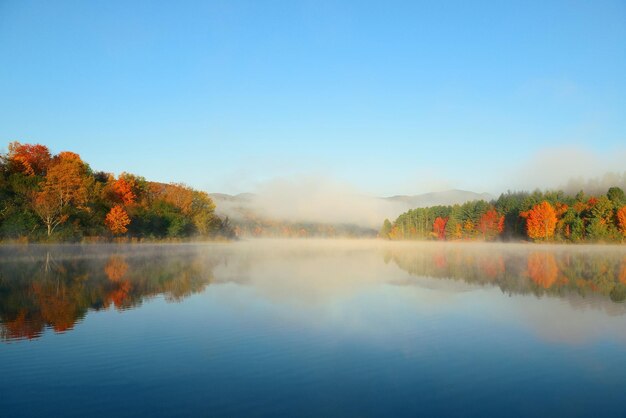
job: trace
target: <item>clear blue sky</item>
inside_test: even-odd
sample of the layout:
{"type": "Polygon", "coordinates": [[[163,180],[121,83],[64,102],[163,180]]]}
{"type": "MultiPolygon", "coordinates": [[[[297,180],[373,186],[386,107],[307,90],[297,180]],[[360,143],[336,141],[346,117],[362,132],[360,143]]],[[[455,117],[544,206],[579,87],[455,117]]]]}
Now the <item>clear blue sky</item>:
{"type": "Polygon", "coordinates": [[[133,172],[154,180],[184,182],[206,190],[236,193],[252,189],[257,182],[282,176],[324,176],[355,185],[360,190],[374,194],[416,193],[447,186],[494,192],[517,174],[510,168],[530,163],[543,155],[573,148],[602,157],[622,152],[626,145],[626,2],[620,1],[308,1],[56,1],[0,0],[0,147],[13,140],[45,143],[54,151],[74,150],[98,170],[133,172]]]}

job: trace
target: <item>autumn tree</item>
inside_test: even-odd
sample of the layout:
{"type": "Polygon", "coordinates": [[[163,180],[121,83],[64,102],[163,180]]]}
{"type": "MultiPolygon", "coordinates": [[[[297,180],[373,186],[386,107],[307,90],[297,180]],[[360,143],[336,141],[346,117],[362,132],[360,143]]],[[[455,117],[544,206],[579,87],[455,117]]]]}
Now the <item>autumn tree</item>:
{"type": "Polygon", "coordinates": [[[504,216],[500,216],[497,211],[493,208],[484,213],[480,218],[477,229],[481,232],[484,240],[491,239],[495,239],[504,229],[504,216]]]}
{"type": "Polygon", "coordinates": [[[117,180],[113,182],[112,188],[114,192],[120,201],[125,205],[129,205],[135,202],[137,196],[136,195],[133,190],[134,186],[134,182],[132,178],[128,179],[122,176],[120,176],[117,180]]]}
{"type": "Polygon", "coordinates": [[[79,155],[71,152],[63,152],[54,158],[52,163],[49,168],[44,181],[41,185],[42,190],[58,199],[59,205],[63,208],[71,204],[80,207],[87,201],[87,184],[88,168],[85,163],[81,160],[79,155]]]}
{"type": "Polygon", "coordinates": [[[200,191],[192,191],[192,197],[190,209],[192,220],[197,232],[201,235],[207,236],[213,231],[222,229],[222,224],[215,215],[215,205],[208,193],[200,191]]]}
{"type": "Polygon", "coordinates": [[[445,238],[445,232],[446,224],[448,220],[448,218],[437,217],[434,222],[433,225],[433,232],[436,238],[440,240],[444,240],[445,238]]]}
{"type": "Polygon", "coordinates": [[[9,144],[9,151],[7,157],[6,157],[11,170],[21,172],[29,176],[38,175],[44,175],[51,161],[51,155],[48,148],[46,146],[38,144],[22,144],[16,141],[9,144]]]}
{"type": "Polygon", "coordinates": [[[170,184],[163,187],[163,200],[171,204],[181,210],[182,213],[187,215],[191,213],[194,200],[193,190],[189,187],[183,184],[170,184]]]}
{"type": "Polygon", "coordinates": [[[626,206],[624,206],[617,210],[616,216],[618,225],[618,229],[622,236],[626,238],[626,206]]]}
{"type": "Polygon", "coordinates": [[[33,196],[32,203],[33,210],[42,221],[46,227],[47,231],[47,236],[51,236],[57,226],[63,223],[68,219],[68,215],[62,212],[64,208],[57,196],[45,190],[37,193],[33,196]]]}
{"type": "Polygon", "coordinates": [[[47,235],[50,236],[56,227],[68,219],[67,209],[71,206],[81,209],[87,200],[88,188],[87,167],[76,153],[62,152],[53,159],[48,169],[44,180],[40,185],[41,191],[34,193],[32,199],[33,209],[47,228],[47,235]]]}
{"type": "Polygon", "coordinates": [[[553,237],[557,222],[557,216],[554,208],[548,201],[544,201],[534,206],[531,210],[519,214],[526,219],[528,237],[532,239],[548,239],[553,237]]]}
{"type": "Polygon", "coordinates": [[[128,231],[127,227],[131,222],[129,218],[127,213],[121,205],[114,205],[106,216],[105,220],[105,224],[110,230],[114,235],[122,234],[128,231]]]}

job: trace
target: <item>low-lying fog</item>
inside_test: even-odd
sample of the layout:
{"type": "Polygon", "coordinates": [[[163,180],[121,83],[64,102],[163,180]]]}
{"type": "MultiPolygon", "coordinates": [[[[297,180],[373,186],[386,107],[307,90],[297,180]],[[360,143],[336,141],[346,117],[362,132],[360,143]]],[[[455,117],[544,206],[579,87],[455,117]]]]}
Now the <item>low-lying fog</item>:
{"type": "MultiPolygon", "coordinates": [[[[231,243],[142,245],[22,246],[0,248],[0,294],[11,298],[11,292],[28,292],[29,284],[54,280],[64,282],[69,290],[78,279],[82,290],[86,283],[110,283],[121,306],[132,307],[146,297],[163,294],[170,300],[179,301],[194,294],[210,295],[219,291],[220,299],[247,309],[242,294],[281,309],[291,320],[312,323],[330,322],[373,337],[382,336],[395,324],[386,322],[389,318],[371,317],[381,304],[390,301],[408,311],[439,314],[449,317],[481,318],[522,328],[543,338],[567,342],[582,342],[615,330],[615,337],[626,343],[623,331],[626,321],[626,248],[618,246],[571,246],[516,244],[415,242],[390,242],[379,240],[312,240],[250,240],[231,243]],[[126,282],[133,293],[126,300],[116,286],[126,282]]],[[[58,292],[58,283],[54,281],[51,291],[58,292]]]]}

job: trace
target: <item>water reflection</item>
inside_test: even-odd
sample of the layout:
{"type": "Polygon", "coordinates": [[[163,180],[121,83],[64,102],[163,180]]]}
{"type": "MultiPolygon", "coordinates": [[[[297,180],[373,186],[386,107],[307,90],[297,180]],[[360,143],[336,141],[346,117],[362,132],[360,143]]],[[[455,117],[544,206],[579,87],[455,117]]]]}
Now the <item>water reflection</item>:
{"type": "Polygon", "coordinates": [[[212,271],[216,259],[207,257],[206,253],[163,247],[146,247],[140,250],[124,248],[82,247],[37,247],[29,249],[4,249],[0,258],[0,339],[5,340],[38,338],[48,328],[59,334],[70,330],[90,312],[112,308],[123,310],[139,306],[146,299],[162,294],[167,301],[179,301],[194,293],[203,291],[213,279],[212,271]]]}
{"type": "Polygon", "coordinates": [[[386,262],[392,261],[411,275],[447,279],[462,280],[467,283],[497,286],[503,291],[510,294],[530,294],[563,297],[567,295],[575,294],[585,297],[593,295],[603,297],[608,301],[621,304],[626,298],[626,257],[622,247],[576,247],[509,245],[457,245],[433,244],[429,246],[397,246],[387,249],[384,256],[386,262]]]}
{"type": "MultiPolygon", "coordinates": [[[[221,245],[117,246],[3,247],[0,251],[0,340],[37,339],[47,330],[62,333],[72,329],[91,311],[114,309],[121,311],[139,306],[145,300],[159,295],[169,302],[181,301],[190,295],[204,291],[209,284],[221,285],[228,284],[253,290],[257,298],[285,308],[291,319],[305,314],[319,319],[329,304],[337,306],[366,292],[373,292],[372,301],[384,300],[385,295],[381,286],[410,285],[419,291],[425,285],[419,278],[429,278],[429,286],[442,286],[454,282],[453,292],[462,292],[461,286],[497,287],[507,294],[561,298],[577,309],[581,306],[594,306],[612,316],[626,314],[626,250],[621,247],[573,247],[522,245],[363,242],[359,241],[260,241],[221,245]]],[[[559,308],[544,304],[535,308],[556,317],[559,308]]],[[[484,305],[495,302],[491,299],[484,298],[476,302],[484,305]]],[[[548,322],[532,320],[539,326],[548,322]]],[[[422,292],[418,297],[433,297],[422,292]]],[[[413,294],[407,290],[402,297],[413,294]]]]}

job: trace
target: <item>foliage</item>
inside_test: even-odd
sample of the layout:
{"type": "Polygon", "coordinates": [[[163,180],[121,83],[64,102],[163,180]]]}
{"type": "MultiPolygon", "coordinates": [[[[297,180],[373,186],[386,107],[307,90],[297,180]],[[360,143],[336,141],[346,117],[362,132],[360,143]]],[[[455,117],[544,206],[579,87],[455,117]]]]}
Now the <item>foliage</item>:
{"type": "Polygon", "coordinates": [[[481,216],[478,225],[478,229],[482,234],[484,240],[490,240],[495,239],[498,235],[502,233],[504,229],[504,216],[500,216],[494,208],[491,208],[481,216]]]}
{"type": "Polygon", "coordinates": [[[6,158],[9,164],[11,170],[18,171],[29,176],[40,175],[44,175],[51,160],[51,156],[48,148],[42,145],[38,144],[33,145],[29,144],[22,144],[18,142],[13,142],[9,144],[9,152],[6,158]]]}
{"type": "Polygon", "coordinates": [[[436,238],[440,240],[444,240],[445,238],[445,229],[448,218],[437,217],[434,222],[433,225],[433,232],[436,238]]]}
{"type": "Polygon", "coordinates": [[[139,176],[123,172],[118,177],[104,172],[93,172],[89,166],[78,154],[66,151],[52,156],[47,147],[39,144],[24,144],[15,141],[9,145],[9,153],[0,157],[0,239],[55,240],[77,240],[85,238],[125,234],[129,238],[175,238],[233,236],[232,227],[215,214],[215,206],[208,194],[181,184],[166,184],[150,182],[139,176]]]}
{"type": "Polygon", "coordinates": [[[121,205],[114,205],[106,216],[105,221],[106,226],[110,229],[112,233],[116,235],[125,233],[128,231],[127,226],[131,222],[126,211],[125,211],[121,205]]]}
{"type": "Polygon", "coordinates": [[[526,223],[528,237],[532,239],[548,239],[553,237],[556,228],[557,220],[556,212],[553,206],[548,201],[544,201],[539,204],[535,205],[531,210],[520,213],[522,217],[527,219],[527,225],[526,223]]]}
{"type": "Polygon", "coordinates": [[[626,237],[626,206],[620,208],[617,212],[617,216],[619,232],[623,235],[622,236],[626,237]]]}
{"type": "Polygon", "coordinates": [[[626,209],[623,190],[612,186],[604,196],[588,196],[582,190],[574,196],[569,196],[561,191],[506,192],[493,202],[479,201],[467,202],[461,205],[428,207],[412,209],[402,214],[385,228],[389,233],[380,237],[396,240],[400,239],[491,240],[504,240],[523,239],[566,242],[601,241],[605,242],[625,240],[626,236],[626,209]]]}

